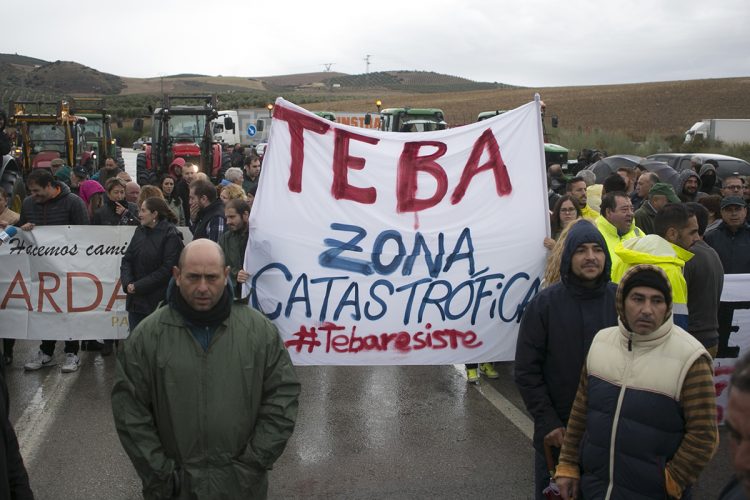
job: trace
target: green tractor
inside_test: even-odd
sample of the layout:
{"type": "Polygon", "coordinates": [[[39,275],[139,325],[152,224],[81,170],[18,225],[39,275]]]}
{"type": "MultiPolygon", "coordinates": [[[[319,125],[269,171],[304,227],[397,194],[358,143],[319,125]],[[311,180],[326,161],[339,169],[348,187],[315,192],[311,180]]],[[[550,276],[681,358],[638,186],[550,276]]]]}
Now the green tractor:
{"type": "Polygon", "coordinates": [[[87,146],[93,154],[91,158],[96,164],[96,170],[103,167],[107,158],[114,158],[120,167],[124,169],[124,161],[121,150],[117,145],[112,133],[111,124],[112,119],[105,107],[104,98],[79,98],[74,99],[71,105],[71,111],[74,115],[84,117],[88,120],[84,126],[84,134],[87,146]]]}
{"type": "MultiPolygon", "coordinates": [[[[400,108],[391,108],[381,109],[382,105],[380,99],[376,103],[380,120],[380,130],[394,132],[424,132],[440,130],[444,130],[448,128],[443,111],[436,108],[412,108],[408,107],[400,108]]],[[[365,117],[365,124],[369,125],[372,120],[371,114],[367,113],[365,117]]]]}
{"type": "Polygon", "coordinates": [[[323,111],[315,111],[314,114],[327,120],[334,122],[336,122],[336,116],[333,112],[323,111]]]}
{"type": "MultiPolygon", "coordinates": [[[[542,118],[544,141],[545,163],[547,168],[553,164],[558,164],[565,168],[568,162],[568,158],[569,150],[562,146],[548,142],[548,137],[544,120],[544,105],[542,102],[542,118]]],[[[478,113],[477,121],[482,121],[497,116],[506,112],[508,110],[496,110],[492,111],[486,111],[478,113]]],[[[558,127],[558,120],[557,116],[553,116],[551,122],[553,128],[558,127]]]]}

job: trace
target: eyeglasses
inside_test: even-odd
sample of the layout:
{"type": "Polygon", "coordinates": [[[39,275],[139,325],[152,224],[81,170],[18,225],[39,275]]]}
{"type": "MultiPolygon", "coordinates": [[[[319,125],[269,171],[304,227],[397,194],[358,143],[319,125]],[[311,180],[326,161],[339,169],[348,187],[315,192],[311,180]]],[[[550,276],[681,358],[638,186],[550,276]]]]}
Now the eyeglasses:
{"type": "Polygon", "coordinates": [[[561,208],[560,211],[562,213],[575,213],[577,212],[576,208],[572,207],[574,208],[561,208]]]}
{"type": "Polygon", "coordinates": [[[739,191],[743,189],[745,187],[741,185],[733,185],[731,186],[725,186],[725,189],[735,191],[739,191]]]}

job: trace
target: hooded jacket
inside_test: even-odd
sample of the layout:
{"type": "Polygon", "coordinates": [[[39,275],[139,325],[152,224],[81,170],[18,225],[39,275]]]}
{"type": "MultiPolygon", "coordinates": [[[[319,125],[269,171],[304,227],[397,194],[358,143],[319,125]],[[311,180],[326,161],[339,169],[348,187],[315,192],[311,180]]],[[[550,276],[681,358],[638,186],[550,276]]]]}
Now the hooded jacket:
{"type": "Polygon", "coordinates": [[[699,190],[709,195],[714,194],[721,194],[721,191],[717,185],[717,173],[715,167],[709,163],[704,163],[699,171],[700,185],[699,190]]]}
{"type": "Polygon", "coordinates": [[[679,173],[677,184],[675,191],[679,198],[684,202],[697,202],[697,200],[707,195],[701,192],[702,185],[700,176],[696,172],[691,169],[685,169],[679,173]],[[683,192],[684,187],[687,180],[692,177],[696,178],[698,183],[698,187],[695,195],[690,196],[683,192]]]}
{"type": "Polygon", "coordinates": [[[691,259],[694,254],[676,245],[672,244],[660,236],[653,234],[647,236],[626,241],[615,250],[619,258],[612,271],[612,281],[618,283],[627,270],[638,264],[649,264],[657,266],[665,272],[669,280],[672,291],[672,305],[674,317],[674,323],[684,329],[688,328],[688,315],[687,302],[688,298],[686,281],[683,274],[683,269],[687,261],[691,259]]]}
{"type": "Polygon", "coordinates": [[[697,340],[673,323],[669,303],[663,323],[652,332],[641,334],[633,332],[627,322],[625,311],[625,288],[634,275],[644,270],[656,272],[669,294],[669,282],[664,272],[656,266],[640,265],[632,268],[624,275],[617,292],[618,326],[604,329],[596,335],[586,360],[555,477],[580,477],[580,489],[583,498],[635,500],[672,497],[681,498],[711,458],[717,446],[716,406],[710,355],[697,340]]]}
{"type": "Polygon", "coordinates": [[[544,435],[557,428],[566,426],[578,383],[581,369],[593,337],[600,329],[615,325],[617,321],[615,302],[616,286],[609,281],[611,263],[604,239],[590,221],[583,220],[574,223],[567,236],[561,260],[561,281],[539,292],[528,304],[522,316],[516,349],[515,364],[515,380],[527,408],[534,420],[534,445],[541,453],[544,435]],[[604,251],[604,270],[590,288],[571,271],[572,256],[576,249],[584,243],[598,243],[604,251]]]}
{"type": "Polygon", "coordinates": [[[267,472],[282,453],[294,429],[300,388],[290,358],[276,327],[258,311],[243,305],[234,305],[228,317],[222,321],[211,338],[207,349],[203,348],[193,335],[184,318],[171,305],[159,308],[139,324],[119,351],[111,401],[115,425],[122,444],[143,483],[143,497],[148,500],[177,498],[224,499],[263,499],[267,493],[267,472]]]}
{"type": "Polygon", "coordinates": [[[54,180],[53,186],[59,188],[59,194],[43,203],[37,203],[30,195],[24,199],[18,224],[22,225],[30,222],[36,225],[85,225],[89,223],[88,212],[83,200],[71,192],[69,187],[63,183],[54,180]]]}

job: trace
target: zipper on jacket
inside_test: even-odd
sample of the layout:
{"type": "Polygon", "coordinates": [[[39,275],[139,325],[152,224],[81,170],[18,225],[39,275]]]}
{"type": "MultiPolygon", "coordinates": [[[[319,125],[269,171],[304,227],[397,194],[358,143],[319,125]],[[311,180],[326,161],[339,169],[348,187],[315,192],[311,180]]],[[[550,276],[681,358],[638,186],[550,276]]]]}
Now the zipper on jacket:
{"type": "Polygon", "coordinates": [[[631,331],[628,343],[628,350],[631,354],[628,358],[621,383],[622,383],[617,402],[611,430],[609,457],[609,482],[605,496],[605,500],[610,500],[614,486],[614,473],[615,445],[621,409],[625,393],[628,387],[628,382],[634,361],[635,354],[632,350],[632,338],[633,334],[631,331]]]}

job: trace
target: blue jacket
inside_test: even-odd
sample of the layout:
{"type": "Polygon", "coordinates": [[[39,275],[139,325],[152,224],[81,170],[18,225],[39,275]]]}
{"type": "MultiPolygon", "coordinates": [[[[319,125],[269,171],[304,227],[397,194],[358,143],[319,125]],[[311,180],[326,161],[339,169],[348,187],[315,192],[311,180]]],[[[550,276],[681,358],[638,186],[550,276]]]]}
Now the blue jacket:
{"type": "Polygon", "coordinates": [[[556,428],[566,426],[579,381],[581,370],[593,338],[599,330],[618,324],[615,304],[616,286],[609,281],[611,263],[604,239],[594,225],[584,220],[574,224],[567,236],[561,262],[561,281],[543,290],[532,299],[522,316],[516,350],[515,365],[515,380],[528,410],[534,419],[534,446],[542,451],[542,441],[545,435],[556,428]],[[596,242],[604,249],[605,259],[604,271],[593,288],[585,287],[571,271],[572,254],[582,243],[596,242]]]}

